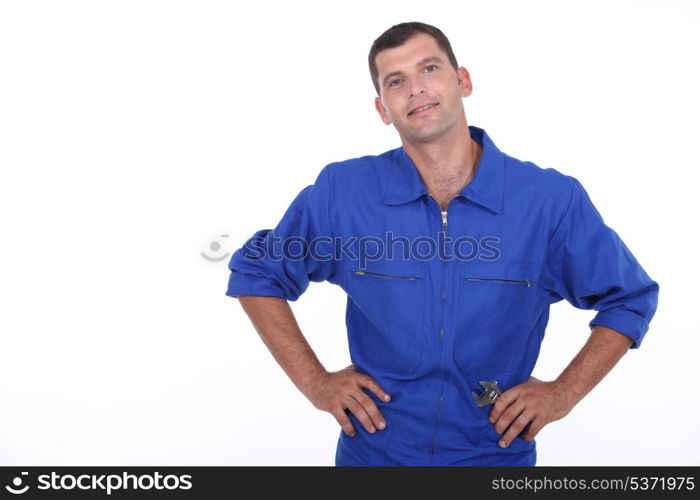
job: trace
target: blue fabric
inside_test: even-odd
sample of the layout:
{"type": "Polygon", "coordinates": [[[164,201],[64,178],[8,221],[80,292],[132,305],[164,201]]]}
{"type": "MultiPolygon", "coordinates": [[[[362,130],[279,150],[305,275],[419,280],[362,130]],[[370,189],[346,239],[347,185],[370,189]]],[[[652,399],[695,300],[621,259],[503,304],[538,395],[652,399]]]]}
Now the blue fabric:
{"type": "Polygon", "coordinates": [[[300,191],[275,229],[259,230],[231,256],[227,296],[258,295],[297,300],[312,281],[329,281],[347,292],[346,324],[351,359],[358,371],[372,375],[394,398],[387,404],[365,389],[387,419],[387,429],[369,434],[352,413],[348,413],[358,433],[353,438],[340,431],[335,465],[535,465],[537,444],[518,437],[504,450],[497,445],[499,435],[486,419],[493,406],[477,407],[470,392],[481,392],[480,380],[496,379],[502,392],[528,379],[535,365],[549,316],[549,305],[565,299],[577,308],[598,311],[588,326],[605,325],[633,339],[632,349],[639,348],[657,307],[659,286],[647,274],[615,231],[606,225],[580,182],[574,177],[509,156],[499,150],[483,129],[470,125],[470,136],[484,147],[474,179],[449,203],[445,227],[439,204],[430,197],[416,167],[402,146],[376,156],[366,156],[329,164],[321,170],[315,182],[300,191]],[[273,239],[298,241],[280,259],[273,239]],[[394,237],[393,255],[389,255],[388,232],[394,237]],[[370,259],[380,246],[384,242],[383,252],[370,259]]]}

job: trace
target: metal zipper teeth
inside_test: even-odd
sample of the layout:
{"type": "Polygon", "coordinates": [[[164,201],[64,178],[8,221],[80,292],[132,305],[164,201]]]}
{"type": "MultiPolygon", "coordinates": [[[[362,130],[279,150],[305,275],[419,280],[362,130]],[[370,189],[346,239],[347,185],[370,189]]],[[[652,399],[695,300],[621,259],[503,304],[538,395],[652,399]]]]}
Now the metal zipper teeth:
{"type": "Polygon", "coordinates": [[[434,435],[433,445],[431,450],[433,454],[436,452],[437,448],[436,449],[437,439],[437,426],[439,422],[442,408],[443,405],[444,395],[441,395],[439,401],[439,402],[436,419],[436,427],[434,435]]]}
{"type": "MultiPolygon", "coordinates": [[[[436,418],[431,452],[434,457],[437,449],[437,436],[444,396],[442,393],[440,396],[436,418]]],[[[444,345],[444,331],[445,309],[444,301],[441,306],[441,318],[440,341],[440,356],[442,360],[444,345]]],[[[436,204],[441,211],[442,227],[443,234],[447,237],[447,219],[448,211],[442,209],[437,201],[432,196],[428,195],[436,204]]],[[[446,262],[443,262],[442,277],[442,282],[441,286],[444,290],[445,284],[445,270],[446,262]]],[[[441,364],[441,373],[442,377],[441,386],[442,391],[445,378],[444,368],[441,364]]]]}
{"type": "Polygon", "coordinates": [[[402,279],[415,280],[421,278],[414,276],[407,276],[395,275],[365,271],[354,271],[354,274],[361,275],[370,275],[384,278],[397,279],[402,279]]]}
{"type": "Polygon", "coordinates": [[[511,284],[523,284],[530,288],[532,281],[530,280],[507,280],[488,278],[484,278],[466,277],[465,279],[472,281],[487,281],[504,283],[511,284]]]}

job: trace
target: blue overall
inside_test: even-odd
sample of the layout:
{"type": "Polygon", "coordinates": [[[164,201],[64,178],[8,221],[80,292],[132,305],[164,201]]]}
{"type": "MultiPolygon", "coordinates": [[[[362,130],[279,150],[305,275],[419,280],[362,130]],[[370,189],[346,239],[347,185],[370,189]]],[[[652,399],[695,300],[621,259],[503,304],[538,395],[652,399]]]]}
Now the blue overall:
{"type": "Polygon", "coordinates": [[[349,410],[357,434],[351,437],[340,430],[335,465],[536,465],[536,442],[517,437],[506,449],[498,446],[499,435],[487,418],[493,406],[477,407],[471,392],[481,392],[480,380],[496,380],[502,392],[527,380],[534,368],[547,325],[550,305],[564,299],[577,308],[598,311],[588,326],[603,325],[632,338],[634,350],[639,347],[657,307],[659,285],[650,278],[615,231],[606,225],[579,181],[552,168],[545,169],[501,152],[482,128],[468,126],[472,138],[484,147],[474,178],[443,210],[428,192],[413,161],[402,147],[374,156],[366,156],[327,164],[313,183],[299,192],[275,228],[259,230],[231,256],[227,296],[256,295],[297,300],[311,282],[329,281],[347,292],[346,323],[351,360],[358,371],[372,376],[393,398],[387,404],[365,389],[386,419],[387,428],[370,434],[349,410]]]}

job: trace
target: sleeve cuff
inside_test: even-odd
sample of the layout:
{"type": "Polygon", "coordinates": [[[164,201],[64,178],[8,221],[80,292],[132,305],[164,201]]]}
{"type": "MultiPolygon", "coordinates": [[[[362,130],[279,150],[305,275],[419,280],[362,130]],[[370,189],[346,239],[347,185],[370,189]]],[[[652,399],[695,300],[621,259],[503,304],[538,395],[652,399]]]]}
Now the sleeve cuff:
{"type": "Polygon", "coordinates": [[[227,288],[226,295],[232,297],[237,297],[241,295],[264,296],[283,298],[287,300],[297,300],[293,298],[286,297],[280,286],[273,280],[262,277],[250,275],[232,270],[230,274],[227,288]]]}
{"type": "Polygon", "coordinates": [[[604,326],[615,330],[631,338],[633,342],[629,349],[638,349],[644,337],[649,328],[648,322],[638,314],[628,310],[616,308],[598,312],[588,325],[591,329],[596,325],[604,326]]]}

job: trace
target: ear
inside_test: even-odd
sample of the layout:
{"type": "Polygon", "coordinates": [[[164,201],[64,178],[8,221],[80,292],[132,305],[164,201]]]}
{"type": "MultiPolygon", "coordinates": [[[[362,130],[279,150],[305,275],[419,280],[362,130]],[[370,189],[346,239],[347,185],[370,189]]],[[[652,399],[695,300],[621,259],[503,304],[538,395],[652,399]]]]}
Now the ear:
{"type": "Polygon", "coordinates": [[[472,92],[473,88],[470,77],[469,73],[465,67],[459,67],[457,70],[458,82],[460,86],[462,93],[462,97],[468,97],[472,92]]]}
{"type": "Polygon", "coordinates": [[[381,118],[383,122],[387,125],[388,125],[392,123],[385,110],[380,97],[375,97],[375,107],[381,118]]]}

